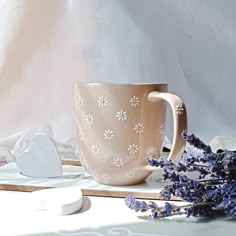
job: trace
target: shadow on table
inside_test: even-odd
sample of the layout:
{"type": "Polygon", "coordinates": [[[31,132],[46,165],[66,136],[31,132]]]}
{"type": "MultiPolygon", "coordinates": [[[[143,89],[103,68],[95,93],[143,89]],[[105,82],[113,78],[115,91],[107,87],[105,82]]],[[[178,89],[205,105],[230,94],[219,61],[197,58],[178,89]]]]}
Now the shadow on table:
{"type": "Polygon", "coordinates": [[[82,209],[81,209],[77,212],[73,213],[73,216],[75,214],[79,214],[83,213],[87,211],[91,208],[91,202],[89,198],[85,196],[83,196],[83,204],[82,209]]]}
{"type": "Polygon", "coordinates": [[[195,236],[203,235],[212,236],[223,236],[221,235],[234,236],[235,234],[235,221],[225,218],[217,219],[210,221],[206,219],[201,218],[183,218],[180,220],[172,219],[150,220],[146,220],[142,222],[136,222],[124,224],[119,224],[103,226],[99,226],[93,227],[93,222],[91,222],[91,227],[78,229],[64,230],[57,231],[38,234],[31,234],[31,236],[81,236],[79,235],[88,236],[107,236],[111,235],[124,236],[190,236],[188,235],[195,236]]]}

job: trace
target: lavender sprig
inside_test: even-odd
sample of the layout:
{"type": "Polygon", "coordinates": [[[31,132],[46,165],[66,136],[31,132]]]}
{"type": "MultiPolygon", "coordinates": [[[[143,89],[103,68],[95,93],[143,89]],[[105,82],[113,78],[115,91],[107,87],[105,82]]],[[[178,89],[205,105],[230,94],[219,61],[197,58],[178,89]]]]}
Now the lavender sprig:
{"type": "Polygon", "coordinates": [[[128,207],[132,210],[136,211],[137,212],[145,212],[149,210],[151,211],[150,217],[153,218],[163,218],[171,216],[178,215],[186,214],[187,217],[194,216],[212,216],[221,215],[222,213],[222,209],[218,208],[218,209],[214,211],[211,203],[205,204],[200,203],[196,204],[188,204],[180,206],[166,202],[162,205],[161,206],[157,205],[154,201],[149,201],[149,204],[144,201],[137,200],[132,196],[130,195],[126,197],[125,202],[128,207]]]}
{"type": "Polygon", "coordinates": [[[136,211],[137,212],[145,212],[149,210],[151,211],[151,213],[150,217],[153,218],[162,218],[173,215],[180,214],[180,211],[181,207],[175,205],[165,201],[164,206],[159,206],[153,201],[149,201],[148,205],[145,201],[140,201],[135,199],[132,195],[128,195],[125,200],[126,205],[131,209],[136,211]]]}
{"type": "Polygon", "coordinates": [[[190,135],[189,136],[185,130],[182,134],[183,139],[185,140],[191,145],[198,149],[203,150],[207,153],[211,153],[212,151],[210,146],[205,144],[205,143],[193,134],[190,135]]]}
{"type": "Polygon", "coordinates": [[[236,220],[236,152],[225,150],[219,153],[213,153],[210,146],[207,145],[193,134],[189,135],[185,132],[182,137],[191,145],[203,151],[203,154],[194,156],[195,155],[185,154],[175,162],[161,158],[158,159],[151,157],[146,158],[147,163],[151,166],[155,167],[159,167],[163,169],[163,178],[171,181],[171,183],[167,184],[162,190],[160,194],[163,199],[170,200],[172,196],[176,196],[190,204],[181,208],[167,202],[164,206],[159,206],[151,200],[148,204],[144,201],[138,201],[133,197],[129,195],[126,199],[126,203],[129,208],[142,212],[151,211],[151,217],[156,218],[160,218],[178,214],[186,214],[187,217],[192,216],[214,216],[220,214],[230,215],[236,220]],[[192,172],[198,175],[196,178],[192,179],[185,174],[192,172]]]}

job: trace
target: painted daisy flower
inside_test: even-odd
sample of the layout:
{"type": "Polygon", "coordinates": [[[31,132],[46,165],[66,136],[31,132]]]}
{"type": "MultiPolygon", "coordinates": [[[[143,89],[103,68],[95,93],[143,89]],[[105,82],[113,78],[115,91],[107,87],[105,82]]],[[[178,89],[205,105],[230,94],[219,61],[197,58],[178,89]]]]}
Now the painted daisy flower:
{"type": "Polygon", "coordinates": [[[132,144],[128,146],[128,150],[130,153],[131,154],[136,154],[139,150],[139,149],[138,145],[134,144],[132,144]]]}
{"type": "Polygon", "coordinates": [[[97,101],[99,106],[103,108],[104,107],[107,105],[108,101],[109,100],[105,97],[104,96],[100,96],[97,101]]]}
{"type": "Polygon", "coordinates": [[[176,104],[176,113],[179,115],[183,115],[184,109],[182,104],[178,104],[177,106],[176,104]]]}
{"type": "Polygon", "coordinates": [[[159,131],[162,135],[164,131],[164,125],[161,125],[159,129],[159,131]]]}
{"type": "Polygon", "coordinates": [[[127,118],[128,116],[126,111],[120,110],[122,111],[117,112],[116,116],[119,121],[123,121],[127,120],[127,118]]]}
{"type": "Polygon", "coordinates": [[[128,171],[130,172],[126,173],[126,176],[129,178],[134,178],[135,176],[135,172],[133,171],[128,171]]]}
{"type": "Polygon", "coordinates": [[[82,96],[78,96],[77,98],[77,102],[78,106],[82,107],[84,103],[84,100],[82,96]]]}
{"type": "Polygon", "coordinates": [[[114,159],[114,162],[113,162],[116,167],[123,167],[124,166],[124,162],[122,158],[118,158],[114,159]]]}
{"type": "Polygon", "coordinates": [[[80,160],[83,167],[88,168],[88,162],[86,160],[82,159],[80,160]]]}
{"type": "Polygon", "coordinates": [[[111,178],[112,177],[108,174],[106,173],[105,172],[102,176],[103,179],[107,180],[111,178]]]}
{"type": "Polygon", "coordinates": [[[131,106],[135,107],[139,105],[140,101],[139,97],[134,96],[132,97],[131,97],[129,102],[131,103],[131,106]]]}
{"type": "Polygon", "coordinates": [[[138,123],[134,125],[134,129],[137,134],[140,134],[144,132],[144,128],[143,124],[139,123],[138,123]]]}
{"type": "Polygon", "coordinates": [[[82,140],[84,140],[84,134],[80,129],[78,132],[78,137],[82,140]]]}
{"type": "Polygon", "coordinates": [[[93,116],[91,114],[87,114],[86,117],[86,123],[90,125],[92,125],[94,120],[93,116]]]}
{"type": "Polygon", "coordinates": [[[104,134],[104,138],[109,141],[112,141],[110,140],[114,139],[114,131],[112,130],[105,130],[104,134]]]}
{"type": "Polygon", "coordinates": [[[100,150],[97,145],[92,145],[91,148],[91,152],[94,154],[99,154],[100,150]]]}

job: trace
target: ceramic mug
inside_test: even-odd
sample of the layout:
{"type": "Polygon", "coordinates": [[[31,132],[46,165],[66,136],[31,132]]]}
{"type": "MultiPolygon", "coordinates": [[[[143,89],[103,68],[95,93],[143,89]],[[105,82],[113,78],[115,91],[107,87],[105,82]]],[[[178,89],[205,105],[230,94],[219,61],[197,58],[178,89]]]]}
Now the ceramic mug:
{"type": "Polygon", "coordinates": [[[85,168],[97,182],[109,185],[131,185],[143,182],[154,170],[147,165],[145,157],[152,156],[157,158],[160,157],[162,149],[166,116],[166,105],[168,102],[172,109],[174,126],[173,145],[168,158],[173,160],[179,157],[184,150],[185,142],[181,136],[182,132],[187,128],[187,115],[185,106],[181,98],[173,94],[167,92],[168,88],[168,84],[127,84],[75,83],[74,89],[75,103],[75,117],[77,129],[77,142],[80,161],[85,168]]]}

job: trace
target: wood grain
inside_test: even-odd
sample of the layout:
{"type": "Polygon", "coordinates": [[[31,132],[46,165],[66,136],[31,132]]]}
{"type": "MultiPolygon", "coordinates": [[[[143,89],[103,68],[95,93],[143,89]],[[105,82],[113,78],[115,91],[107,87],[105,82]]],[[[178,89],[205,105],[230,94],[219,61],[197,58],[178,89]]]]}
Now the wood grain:
{"type": "Polygon", "coordinates": [[[62,165],[68,165],[81,166],[81,162],[78,160],[62,160],[62,165]]]}
{"type": "MultiPolygon", "coordinates": [[[[136,198],[145,199],[150,199],[161,200],[160,195],[159,193],[142,192],[122,191],[103,190],[89,189],[81,189],[84,196],[90,196],[109,197],[114,197],[123,198],[129,195],[132,195],[136,197],[136,198]]],[[[6,184],[0,184],[0,190],[17,191],[27,192],[31,192],[39,190],[53,188],[51,187],[31,186],[26,185],[6,184]]],[[[171,200],[175,201],[179,201],[181,200],[175,197],[172,197],[171,200]]]]}

